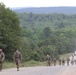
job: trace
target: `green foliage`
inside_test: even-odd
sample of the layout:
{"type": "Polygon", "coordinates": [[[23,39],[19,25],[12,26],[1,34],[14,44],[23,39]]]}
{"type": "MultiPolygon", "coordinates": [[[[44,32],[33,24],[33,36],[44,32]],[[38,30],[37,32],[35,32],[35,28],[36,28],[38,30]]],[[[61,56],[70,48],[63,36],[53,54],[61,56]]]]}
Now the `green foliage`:
{"type": "Polygon", "coordinates": [[[76,46],[75,47],[76,42],[74,42],[76,39],[76,14],[71,15],[59,14],[54,13],[52,14],[33,14],[32,12],[28,13],[17,13],[17,14],[8,8],[7,9],[3,3],[0,3],[0,47],[2,47],[6,55],[6,59],[12,60],[11,59],[13,55],[14,50],[16,49],[20,49],[21,54],[22,52],[23,57],[23,61],[35,60],[36,61],[44,61],[45,59],[46,54],[49,54],[53,59],[54,57],[58,59],[59,57],[58,55],[66,53],[71,52],[74,50],[75,50],[76,46]],[[22,31],[21,33],[21,29],[22,27],[22,31]],[[17,16],[18,14],[18,18],[17,16]],[[18,24],[20,23],[20,25],[18,24]],[[20,19],[20,22],[19,21],[20,19]]]}
{"type": "Polygon", "coordinates": [[[72,14],[74,15],[57,14],[56,13],[50,14],[34,14],[31,12],[29,13],[18,13],[19,19],[20,19],[22,28],[23,28],[22,35],[21,35],[23,40],[22,42],[21,49],[23,56],[24,61],[32,60],[39,61],[44,61],[45,59],[46,54],[50,54],[50,55],[53,59],[54,57],[58,59],[60,54],[69,53],[67,52],[72,52],[74,51],[76,47],[75,46],[75,41],[74,43],[76,36],[76,27],[75,29],[76,25],[76,15],[72,14]]]}
{"type": "Polygon", "coordinates": [[[16,48],[19,48],[20,38],[20,36],[21,32],[20,34],[21,30],[21,27],[19,25],[19,20],[15,12],[11,11],[8,7],[7,9],[3,3],[0,3],[0,47],[3,48],[4,51],[6,55],[6,59],[10,59],[11,60],[13,53],[16,48]]]}

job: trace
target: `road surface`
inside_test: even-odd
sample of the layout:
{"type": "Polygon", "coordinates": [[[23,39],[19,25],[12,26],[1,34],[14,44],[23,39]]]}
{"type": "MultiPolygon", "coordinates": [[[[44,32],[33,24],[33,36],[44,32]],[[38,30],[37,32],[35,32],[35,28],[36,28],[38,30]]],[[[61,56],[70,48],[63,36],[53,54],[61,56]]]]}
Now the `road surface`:
{"type": "Polygon", "coordinates": [[[32,67],[28,67],[20,68],[20,71],[16,71],[16,68],[8,69],[6,69],[1,72],[0,71],[0,75],[76,75],[76,65],[72,65],[74,66],[71,65],[69,66],[49,66],[51,67],[47,66],[49,67],[45,66],[32,67]]]}

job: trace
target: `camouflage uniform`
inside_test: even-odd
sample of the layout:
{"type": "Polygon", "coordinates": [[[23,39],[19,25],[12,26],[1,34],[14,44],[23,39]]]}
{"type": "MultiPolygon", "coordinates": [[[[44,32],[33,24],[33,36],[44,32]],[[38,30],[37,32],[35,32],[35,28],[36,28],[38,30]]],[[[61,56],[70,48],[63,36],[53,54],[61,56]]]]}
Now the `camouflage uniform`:
{"type": "Polygon", "coordinates": [[[48,54],[46,57],[47,65],[50,66],[51,64],[51,58],[48,54]]]}
{"type": "Polygon", "coordinates": [[[62,60],[62,66],[66,65],[65,64],[65,60],[63,58],[62,60]]]}
{"type": "Polygon", "coordinates": [[[69,66],[70,59],[68,57],[67,60],[67,66],[69,66]]]}
{"type": "Polygon", "coordinates": [[[72,65],[74,65],[74,57],[72,57],[71,62],[72,65]]]}
{"type": "Polygon", "coordinates": [[[56,58],[53,59],[54,63],[54,66],[56,66],[56,58]]]}
{"type": "Polygon", "coordinates": [[[74,60],[75,64],[76,66],[76,60],[74,60]]]}
{"type": "Polygon", "coordinates": [[[19,51],[18,54],[16,51],[14,54],[14,60],[17,66],[17,71],[19,71],[19,65],[22,60],[22,55],[19,51]]]}
{"type": "Polygon", "coordinates": [[[2,68],[3,62],[5,58],[5,56],[3,52],[1,52],[0,55],[0,71],[2,71],[2,68]]]}
{"type": "Polygon", "coordinates": [[[59,59],[59,64],[61,67],[61,59],[59,59]]]}

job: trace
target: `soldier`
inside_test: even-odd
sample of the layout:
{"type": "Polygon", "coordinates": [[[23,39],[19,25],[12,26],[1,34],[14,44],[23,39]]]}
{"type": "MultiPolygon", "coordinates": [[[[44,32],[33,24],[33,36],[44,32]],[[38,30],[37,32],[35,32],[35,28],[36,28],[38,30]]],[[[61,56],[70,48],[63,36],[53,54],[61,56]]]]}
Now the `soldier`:
{"type": "Polygon", "coordinates": [[[74,60],[75,66],[76,64],[76,60],[74,60]]]}
{"type": "Polygon", "coordinates": [[[17,67],[17,71],[19,71],[19,65],[22,61],[22,54],[18,51],[20,50],[16,50],[16,52],[14,54],[14,62],[16,63],[17,67]]]}
{"type": "Polygon", "coordinates": [[[76,55],[74,55],[74,63],[76,66],[76,55]]]}
{"type": "Polygon", "coordinates": [[[61,67],[61,59],[59,59],[59,64],[61,67]]]}
{"type": "Polygon", "coordinates": [[[49,66],[51,65],[51,59],[50,55],[47,54],[46,59],[48,67],[49,66]]]}
{"type": "Polygon", "coordinates": [[[5,55],[2,51],[2,49],[0,49],[0,71],[2,71],[2,67],[4,59],[5,59],[5,55]]]}
{"type": "Polygon", "coordinates": [[[74,57],[72,57],[71,60],[71,64],[74,65],[74,57]]]}
{"type": "Polygon", "coordinates": [[[56,65],[56,58],[53,59],[54,65],[55,67],[56,65]]]}
{"type": "Polygon", "coordinates": [[[70,59],[68,57],[67,60],[67,66],[69,66],[70,59]]]}
{"type": "Polygon", "coordinates": [[[62,60],[62,66],[66,65],[65,64],[65,60],[63,58],[62,60]]]}

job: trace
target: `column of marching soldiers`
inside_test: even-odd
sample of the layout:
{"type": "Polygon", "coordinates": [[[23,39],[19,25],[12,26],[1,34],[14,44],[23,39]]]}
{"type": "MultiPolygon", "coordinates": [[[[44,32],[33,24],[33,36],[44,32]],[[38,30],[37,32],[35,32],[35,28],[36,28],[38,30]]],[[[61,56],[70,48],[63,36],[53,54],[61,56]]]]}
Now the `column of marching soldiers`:
{"type": "Polygon", "coordinates": [[[47,63],[46,61],[48,67],[49,66],[53,66],[51,65],[57,66],[55,65],[63,66],[68,65],[66,66],[72,65],[76,65],[76,54],[72,54],[72,56],[70,57],[65,58],[67,59],[62,58],[64,59],[59,58],[58,60],[55,58],[50,58],[52,57],[48,54],[46,55],[46,59],[47,63]]]}
{"type": "MultiPolygon", "coordinates": [[[[53,60],[49,54],[47,54],[45,58],[47,63],[47,67],[48,66],[52,65],[52,62],[54,66],[58,65],[59,62],[60,67],[61,65],[64,66],[66,62],[67,66],[69,66],[70,62],[73,66],[75,64],[76,66],[76,51],[72,54],[71,59],[69,58],[65,59],[67,60],[62,59],[58,59],[58,60],[56,58],[53,58],[53,60]],[[58,61],[58,63],[56,62],[58,61]]],[[[22,61],[22,54],[18,51],[20,50],[17,50],[14,52],[13,59],[17,67],[17,71],[19,71],[19,66],[22,61]]],[[[2,71],[2,67],[5,57],[5,55],[1,48],[0,49],[0,73],[2,71]]]]}

